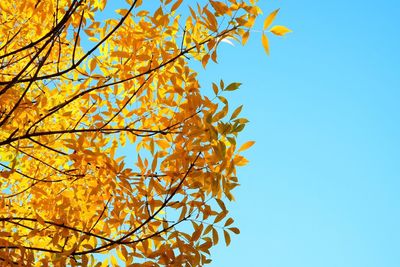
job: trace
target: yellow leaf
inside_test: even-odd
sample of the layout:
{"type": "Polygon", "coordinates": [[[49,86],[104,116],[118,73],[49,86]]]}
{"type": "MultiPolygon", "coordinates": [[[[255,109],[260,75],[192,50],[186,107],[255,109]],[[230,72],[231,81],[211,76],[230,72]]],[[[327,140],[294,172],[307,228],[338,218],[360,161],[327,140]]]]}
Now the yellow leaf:
{"type": "Polygon", "coordinates": [[[264,21],[263,30],[265,30],[271,25],[274,20],[276,16],[279,11],[279,9],[274,10],[276,11],[271,12],[268,16],[264,21]]]}
{"type": "Polygon", "coordinates": [[[280,36],[284,36],[286,34],[293,31],[291,31],[291,30],[284,26],[276,25],[277,26],[273,26],[270,31],[271,32],[276,35],[280,36]]]}
{"type": "Polygon", "coordinates": [[[114,267],[118,266],[118,263],[114,255],[111,255],[111,263],[113,267],[114,267]]]}
{"type": "Polygon", "coordinates": [[[157,152],[154,156],[152,163],[152,164],[151,168],[152,172],[156,172],[155,171],[157,167],[157,164],[158,154],[157,152]]]}
{"type": "Polygon", "coordinates": [[[110,265],[107,264],[109,264],[109,260],[107,259],[105,259],[102,263],[101,267],[105,267],[110,265]]]}
{"type": "Polygon", "coordinates": [[[240,152],[246,150],[255,144],[255,141],[249,141],[245,143],[239,148],[238,152],[240,152]]]}
{"type": "Polygon", "coordinates": [[[243,156],[237,155],[236,155],[234,159],[234,163],[238,166],[243,166],[247,165],[249,161],[245,158],[243,156]]]}
{"type": "Polygon", "coordinates": [[[120,249],[116,249],[117,254],[119,258],[120,259],[125,262],[127,261],[125,260],[127,260],[125,255],[122,253],[120,249]]]}
{"type": "MultiPolygon", "coordinates": [[[[8,200],[1,206],[23,218],[1,230],[0,237],[7,241],[5,245],[25,246],[24,251],[11,255],[13,261],[29,266],[53,263],[64,266],[180,266],[182,262],[194,267],[208,263],[209,249],[218,242],[230,245],[233,233],[239,233],[222,199],[233,201],[232,190],[239,185],[236,169],[248,162],[240,153],[254,143],[237,144],[237,134],[243,130],[248,120],[241,116],[242,105],[229,110],[228,99],[219,94],[239,89],[240,83],[212,83],[213,93],[201,91],[201,77],[191,67],[193,59],[205,67],[209,62],[219,60],[217,47],[222,41],[232,46],[234,41],[246,43],[250,35],[250,29],[261,11],[254,0],[207,0],[208,5],[197,4],[196,1],[166,0],[139,8],[144,0],[125,0],[130,7],[112,12],[116,7],[106,6],[107,0],[92,0],[90,5],[80,5],[73,19],[60,22],[59,34],[49,36],[49,41],[57,43],[37,62],[46,64],[31,64],[29,71],[40,75],[34,82],[40,93],[28,90],[25,100],[21,102],[18,92],[29,77],[16,75],[23,72],[32,52],[41,50],[42,42],[34,42],[53,29],[53,14],[64,8],[67,1],[40,0],[0,1],[1,16],[0,31],[4,62],[15,62],[2,66],[3,84],[10,84],[0,90],[0,101],[3,110],[9,110],[0,120],[0,154],[3,170],[0,175],[7,183],[0,183],[0,190],[8,200]],[[135,149],[139,151],[126,159],[116,156],[118,151],[135,149]],[[191,228],[183,226],[193,212],[199,221],[191,228]],[[96,51],[88,52],[87,42],[94,42],[96,51]],[[126,236],[125,244],[109,242],[126,236]],[[204,202],[209,196],[217,199],[211,205],[204,202]],[[68,70],[66,75],[51,75],[58,71],[68,70]],[[55,256],[45,251],[60,250],[55,256]],[[182,223],[182,227],[174,227],[173,222],[182,223]],[[80,257],[72,258],[75,253],[83,253],[80,257]],[[96,257],[97,252],[105,254],[100,258],[96,257]],[[106,7],[111,12],[100,12],[106,7]],[[28,19],[30,23],[19,23],[28,19]]],[[[277,9],[264,22],[263,46],[268,50],[268,32],[276,23],[277,9]]]]}
{"type": "Polygon", "coordinates": [[[250,31],[246,31],[242,36],[242,45],[245,45],[247,42],[250,35],[250,31]]]}
{"type": "Polygon", "coordinates": [[[269,44],[267,36],[263,33],[262,36],[262,44],[267,55],[269,55],[270,51],[269,53],[269,44]]]}

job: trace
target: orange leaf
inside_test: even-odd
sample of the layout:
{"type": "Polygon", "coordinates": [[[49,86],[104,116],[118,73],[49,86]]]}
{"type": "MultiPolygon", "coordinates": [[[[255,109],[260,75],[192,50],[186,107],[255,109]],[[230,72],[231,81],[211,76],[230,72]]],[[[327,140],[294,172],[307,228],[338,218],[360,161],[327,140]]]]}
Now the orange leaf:
{"type": "Polygon", "coordinates": [[[229,234],[225,229],[224,232],[224,236],[226,245],[229,246],[229,245],[231,241],[231,239],[229,234]]]}
{"type": "Polygon", "coordinates": [[[267,36],[263,33],[262,36],[262,44],[267,55],[269,55],[270,51],[269,50],[269,44],[267,36]]]}
{"type": "Polygon", "coordinates": [[[227,218],[229,219],[225,222],[224,227],[231,225],[234,221],[232,218],[227,218]]]}
{"type": "Polygon", "coordinates": [[[175,2],[171,8],[171,12],[175,11],[181,4],[183,0],[179,0],[175,2]]]}
{"type": "Polygon", "coordinates": [[[229,230],[236,234],[240,234],[240,230],[239,229],[235,227],[232,227],[227,229],[229,230]]]}
{"type": "Polygon", "coordinates": [[[255,144],[255,141],[249,141],[245,143],[239,148],[238,152],[244,151],[246,150],[255,144]]]}

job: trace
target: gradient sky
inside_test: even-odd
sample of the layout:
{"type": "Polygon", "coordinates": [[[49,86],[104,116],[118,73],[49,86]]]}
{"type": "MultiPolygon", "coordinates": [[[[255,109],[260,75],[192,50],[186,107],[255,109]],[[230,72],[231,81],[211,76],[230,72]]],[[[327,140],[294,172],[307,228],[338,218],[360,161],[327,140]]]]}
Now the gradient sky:
{"type": "Polygon", "coordinates": [[[246,47],[224,45],[219,54],[220,65],[210,65],[202,75],[205,86],[222,78],[227,82],[238,81],[243,83],[240,90],[227,96],[232,106],[244,104],[243,114],[251,121],[241,137],[241,141],[252,140],[258,141],[246,154],[251,163],[239,171],[241,186],[235,190],[237,201],[229,206],[242,233],[234,237],[228,249],[222,244],[213,249],[213,266],[320,267],[400,267],[400,85],[400,0],[329,1],[276,1],[259,1],[265,13],[254,30],[260,30],[263,18],[278,6],[282,9],[275,23],[285,25],[295,31],[284,38],[270,37],[271,57],[265,56],[261,43],[261,34],[255,32],[246,47]]]}
{"type": "Polygon", "coordinates": [[[243,113],[251,122],[240,137],[240,142],[254,139],[257,143],[246,154],[251,164],[239,170],[240,187],[235,190],[237,201],[228,206],[242,233],[234,237],[228,249],[222,242],[212,250],[213,267],[227,266],[306,267],[394,267],[400,266],[400,87],[400,0],[317,1],[313,0],[295,1],[261,0],[260,4],[265,13],[258,21],[255,31],[261,30],[263,20],[268,13],[280,6],[281,12],[274,23],[289,26],[294,32],[283,38],[270,36],[271,56],[266,56],[261,44],[261,32],[254,32],[246,47],[222,44],[219,53],[219,65],[209,64],[206,72],[201,71],[202,85],[209,88],[212,81],[243,82],[241,89],[227,95],[231,108],[244,103],[243,113]]]}

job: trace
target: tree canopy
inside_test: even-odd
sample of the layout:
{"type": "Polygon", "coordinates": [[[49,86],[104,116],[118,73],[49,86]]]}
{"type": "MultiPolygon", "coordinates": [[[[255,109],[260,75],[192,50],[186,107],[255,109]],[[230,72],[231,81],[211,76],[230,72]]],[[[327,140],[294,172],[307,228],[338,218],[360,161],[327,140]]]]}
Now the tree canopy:
{"type": "MultiPolygon", "coordinates": [[[[226,92],[236,90],[241,84],[218,81],[208,88],[202,88],[192,62],[200,61],[204,68],[212,61],[217,62],[217,51],[221,42],[231,39],[245,44],[255,20],[262,13],[255,0],[203,1],[162,0],[158,1],[131,0],[111,3],[122,7],[113,14],[107,11],[106,0],[28,0],[24,1],[0,1],[0,265],[19,266],[116,266],[122,262],[128,266],[198,266],[210,263],[210,248],[218,243],[221,235],[228,246],[231,233],[239,234],[223,203],[234,198],[231,191],[239,184],[235,168],[248,162],[240,153],[251,146],[253,142],[237,145],[236,138],[248,121],[240,115],[241,107],[229,111],[226,92]],[[119,156],[121,147],[128,149],[131,156],[125,159],[119,156]]],[[[264,32],[269,28],[278,11],[274,11],[265,19],[264,32]]],[[[278,36],[289,30],[281,25],[269,29],[278,36]]],[[[263,31],[261,40],[265,50],[269,52],[267,36],[263,31]]]]}

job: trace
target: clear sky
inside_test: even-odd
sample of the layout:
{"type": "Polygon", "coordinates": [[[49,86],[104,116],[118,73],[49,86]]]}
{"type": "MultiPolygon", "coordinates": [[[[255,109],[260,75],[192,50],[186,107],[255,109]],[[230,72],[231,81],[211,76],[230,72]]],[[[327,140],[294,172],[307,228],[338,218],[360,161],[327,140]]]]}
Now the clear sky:
{"type": "MultiPolygon", "coordinates": [[[[319,267],[400,267],[400,44],[400,0],[355,0],[317,1],[313,0],[293,1],[259,1],[266,14],[278,7],[282,8],[276,22],[290,27],[294,32],[285,38],[271,37],[271,57],[264,56],[260,33],[254,33],[247,47],[224,45],[219,54],[220,65],[210,65],[203,75],[204,85],[214,80],[239,81],[243,83],[241,89],[227,97],[235,104],[244,104],[243,114],[249,118],[250,123],[241,137],[242,142],[250,139],[258,142],[246,153],[251,163],[239,171],[240,187],[235,190],[237,199],[230,207],[242,234],[234,237],[230,248],[220,245],[213,250],[214,266],[319,267]]],[[[261,17],[255,30],[261,29],[261,17]]]]}

